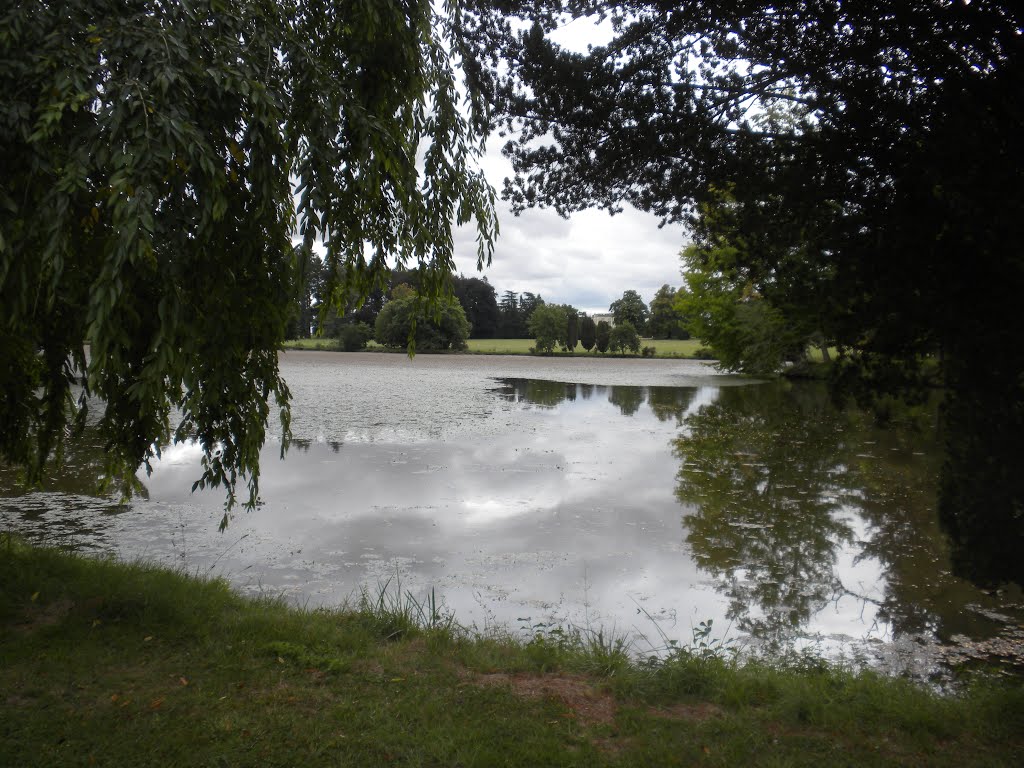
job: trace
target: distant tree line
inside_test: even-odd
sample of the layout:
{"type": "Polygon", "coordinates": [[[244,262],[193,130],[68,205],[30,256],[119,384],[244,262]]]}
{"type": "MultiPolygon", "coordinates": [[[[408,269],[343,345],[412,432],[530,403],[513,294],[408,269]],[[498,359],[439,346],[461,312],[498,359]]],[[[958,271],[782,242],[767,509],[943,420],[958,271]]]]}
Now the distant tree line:
{"type": "MultiPolygon", "coordinates": [[[[636,290],[628,290],[608,307],[615,321],[602,331],[598,323],[570,304],[548,305],[539,293],[504,291],[500,296],[486,278],[451,275],[450,281],[451,294],[466,319],[469,338],[539,338],[538,351],[569,350],[581,345],[585,351],[630,350],[639,345],[639,336],[646,335],[655,338],[689,338],[687,325],[681,312],[676,289],[666,283],[657,291],[648,306],[636,290]],[[613,337],[612,329],[630,326],[637,339],[636,344],[621,330],[613,337]],[[545,306],[545,312],[534,321],[535,312],[545,306]]],[[[385,285],[371,287],[360,302],[356,300],[357,290],[343,311],[330,309],[326,290],[329,281],[325,265],[313,250],[299,246],[295,253],[301,275],[287,338],[309,338],[322,321],[324,335],[341,339],[346,349],[360,349],[374,336],[379,316],[390,302],[410,297],[402,287],[416,295],[420,290],[420,273],[416,270],[394,270],[385,285]]],[[[411,321],[410,308],[402,306],[402,311],[388,315],[386,339],[398,340],[401,331],[391,326],[396,316],[411,321]]],[[[448,317],[454,328],[462,323],[448,317]]]]}
{"type": "Polygon", "coordinates": [[[499,319],[497,338],[533,338],[529,326],[530,319],[537,307],[544,305],[544,300],[540,295],[529,292],[518,293],[505,290],[498,305],[499,319]]]}
{"type": "MultiPolygon", "coordinates": [[[[341,311],[330,306],[326,293],[327,279],[326,269],[321,260],[309,248],[296,253],[301,265],[301,279],[298,292],[293,301],[294,308],[287,338],[307,338],[315,333],[318,323],[322,322],[324,335],[345,339],[349,327],[360,326],[375,330],[379,318],[386,306],[397,299],[406,300],[420,294],[420,273],[415,270],[393,270],[386,285],[374,287],[367,291],[362,301],[357,301],[355,295],[341,311]]],[[[451,293],[456,306],[460,307],[468,330],[466,338],[492,338],[497,336],[501,319],[495,291],[486,278],[467,277],[460,275],[451,275],[451,293]]],[[[451,302],[441,301],[442,308],[449,306],[451,302]]],[[[398,316],[407,317],[408,313],[403,310],[398,316]]],[[[360,346],[365,346],[365,339],[360,346]]]]}

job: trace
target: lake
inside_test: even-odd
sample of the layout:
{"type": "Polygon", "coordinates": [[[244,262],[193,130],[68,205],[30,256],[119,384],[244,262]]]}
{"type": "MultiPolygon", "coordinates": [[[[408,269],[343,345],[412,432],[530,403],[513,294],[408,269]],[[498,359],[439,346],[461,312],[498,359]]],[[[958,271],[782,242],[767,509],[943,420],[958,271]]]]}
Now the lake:
{"type": "Polygon", "coordinates": [[[941,674],[948,664],[976,655],[1019,654],[1024,618],[1019,590],[984,592],[953,576],[934,510],[939,461],[933,416],[921,418],[915,428],[878,429],[864,414],[837,411],[821,385],[754,381],[718,375],[705,363],[683,360],[543,358],[287,352],[280,363],[293,395],[293,445],[282,462],[274,439],[263,449],[260,505],[252,512],[238,511],[224,534],[216,532],[224,498],[219,490],[189,491],[200,474],[198,448],[182,444],[166,451],[150,477],[140,474],[146,493],[126,504],[91,494],[99,455],[97,446],[81,445],[44,491],[18,493],[12,472],[0,470],[0,527],[39,541],[148,560],[227,578],[242,592],[282,594],[302,606],[335,605],[388,581],[422,599],[432,588],[463,625],[528,633],[571,624],[632,636],[638,652],[656,651],[670,639],[688,643],[700,622],[713,621],[713,636],[751,652],[778,653],[798,648],[921,678],[941,674]]]}

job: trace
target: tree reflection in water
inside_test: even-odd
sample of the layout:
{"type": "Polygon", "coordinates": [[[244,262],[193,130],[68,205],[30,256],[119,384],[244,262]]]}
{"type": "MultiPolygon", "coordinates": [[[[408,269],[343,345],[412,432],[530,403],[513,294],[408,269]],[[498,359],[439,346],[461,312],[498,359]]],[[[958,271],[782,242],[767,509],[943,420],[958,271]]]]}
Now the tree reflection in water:
{"type": "Polygon", "coordinates": [[[504,400],[548,407],[556,407],[564,403],[590,399],[596,395],[617,408],[622,416],[628,417],[635,416],[646,401],[656,419],[662,422],[674,420],[681,425],[687,410],[695,398],[697,390],[692,387],[609,385],[580,384],[530,379],[504,378],[498,379],[499,387],[495,390],[504,400]]]}
{"type": "Polygon", "coordinates": [[[772,645],[786,644],[808,619],[844,590],[836,571],[839,548],[853,542],[853,531],[842,509],[849,471],[842,458],[848,433],[842,417],[831,405],[824,390],[793,389],[775,386],[724,388],[716,401],[687,418],[685,435],[676,442],[676,453],[682,460],[677,489],[679,500],[695,508],[683,521],[696,563],[713,574],[729,600],[729,617],[744,631],[772,645]]]}
{"type": "Polygon", "coordinates": [[[644,389],[638,386],[610,386],[608,398],[609,402],[618,407],[623,416],[634,416],[644,401],[644,389]]]}
{"type": "Polygon", "coordinates": [[[522,402],[545,407],[555,407],[567,401],[575,401],[578,384],[543,380],[510,378],[497,380],[500,384],[497,391],[504,399],[514,402],[522,402]]]}
{"type": "Polygon", "coordinates": [[[682,425],[684,415],[696,396],[697,389],[692,387],[677,387],[653,386],[648,388],[648,403],[652,412],[659,421],[666,422],[675,419],[678,424],[682,425]]]}
{"type": "Polygon", "coordinates": [[[988,634],[998,629],[978,612],[963,611],[965,603],[986,601],[972,585],[950,575],[948,546],[937,521],[935,506],[939,457],[932,410],[912,425],[878,428],[864,412],[836,409],[823,386],[779,384],[722,389],[717,400],[686,419],[683,436],[675,443],[681,461],[676,496],[693,510],[682,521],[695,562],[715,577],[719,590],[729,598],[729,615],[739,628],[771,646],[788,645],[828,603],[849,596],[874,604],[875,621],[888,624],[893,636],[936,636],[945,641],[957,633],[988,634]],[[844,584],[839,559],[845,550],[855,566],[870,559],[878,563],[879,584],[844,584]]]}

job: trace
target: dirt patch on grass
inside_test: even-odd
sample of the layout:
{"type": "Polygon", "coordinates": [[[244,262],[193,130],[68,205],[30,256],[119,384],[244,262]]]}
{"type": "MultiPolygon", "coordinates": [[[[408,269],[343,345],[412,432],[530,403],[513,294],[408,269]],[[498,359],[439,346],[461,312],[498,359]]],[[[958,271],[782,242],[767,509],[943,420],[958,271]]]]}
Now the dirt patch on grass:
{"type": "MultiPolygon", "coordinates": [[[[562,675],[543,675],[496,673],[475,674],[463,671],[460,675],[464,682],[480,686],[507,686],[517,695],[525,698],[554,699],[565,705],[582,724],[610,725],[614,723],[618,707],[612,695],[596,688],[588,678],[580,676],[562,675]]],[[[665,719],[690,722],[703,722],[723,715],[723,709],[709,702],[690,702],[648,708],[649,714],[665,719]]]]}
{"type": "Polygon", "coordinates": [[[586,725],[596,724],[607,725],[614,722],[617,709],[616,703],[610,694],[597,690],[583,677],[556,675],[540,675],[492,673],[465,677],[466,681],[481,686],[508,686],[513,693],[524,698],[557,700],[567,708],[574,718],[586,725]]]}
{"type": "Polygon", "coordinates": [[[358,659],[353,661],[351,669],[351,673],[357,676],[369,678],[385,676],[385,669],[377,659],[358,659]]]}
{"type": "Polygon", "coordinates": [[[699,703],[678,703],[663,707],[653,707],[648,711],[655,716],[673,720],[693,722],[701,722],[722,715],[722,710],[714,704],[703,702],[699,703]]]}
{"type": "Polygon", "coordinates": [[[3,702],[3,707],[11,709],[29,708],[38,706],[38,701],[34,698],[27,697],[16,694],[6,696],[3,702]]]}
{"type": "Polygon", "coordinates": [[[42,605],[33,603],[28,606],[23,616],[12,626],[15,630],[26,634],[30,634],[39,630],[59,624],[70,614],[75,607],[75,603],[68,599],[62,599],[42,605]]]}

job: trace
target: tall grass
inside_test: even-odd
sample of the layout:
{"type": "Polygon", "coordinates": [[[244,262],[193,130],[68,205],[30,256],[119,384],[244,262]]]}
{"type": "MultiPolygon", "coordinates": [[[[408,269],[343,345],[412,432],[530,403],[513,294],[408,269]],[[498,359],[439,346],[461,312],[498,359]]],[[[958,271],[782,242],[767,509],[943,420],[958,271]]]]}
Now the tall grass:
{"type": "Polygon", "coordinates": [[[384,639],[389,641],[425,632],[435,636],[451,639],[462,630],[451,611],[437,596],[433,587],[422,599],[417,597],[407,589],[403,589],[400,573],[396,573],[383,582],[379,582],[372,592],[366,585],[361,588],[354,610],[376,629],[384,639]]]}
{"type": "Polygon", "coordinates": [[[639,654],[635,640],[601,628],[533,626],[528,637],[496,630],[481,634],[459,625],[436,592],[414,593],[396,576],[364,591],[343,609],[296,609],[276,599],[243,599],[218,580],[202,579],[142,564],[90,559],[52,550],[31,548],[8,536],[0,538],[0,766],[295,765],[631,766],[638,765],[1016,765],[1024,763],[1024,688],[981,679],[952,696],[875,674],[823,664],[741,660],[709,622],[696,627],[691,641],[677,645],[654,637],[657,653],[639,654]]]}

